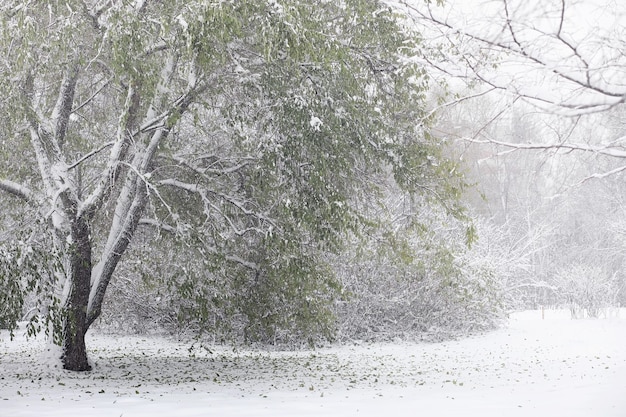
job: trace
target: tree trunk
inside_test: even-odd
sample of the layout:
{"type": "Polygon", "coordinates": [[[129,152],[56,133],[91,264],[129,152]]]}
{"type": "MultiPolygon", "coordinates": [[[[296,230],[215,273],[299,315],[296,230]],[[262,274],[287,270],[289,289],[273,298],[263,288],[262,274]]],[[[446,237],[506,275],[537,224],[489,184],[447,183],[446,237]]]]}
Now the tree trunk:
{"type": "Polygon", "coordinates": [[[87,309],[89,297],[92,264],[91,259],[91,247],[89,226],[86,221],[79,219],[73,222],[71,231],[72,245],[69,251],[71,288],[64,309],[65,316],[63,323],[63,353],[62,360],[64,369],[75,371],[87,371],[91,370],[88,360],[85,342],[85,335],[88,329],[87,316],[87,309]]]}
{"type": "Polygon", "coordinates": [[[86,329],[84,325],[82,329],[77,325],[76,327],[69,318],[64,325],[63,356],[62,355],[63,368],[67,370],[76,371],[91,371],[91,365],[89,364],[86,349],[85,339],[86,329]]]}

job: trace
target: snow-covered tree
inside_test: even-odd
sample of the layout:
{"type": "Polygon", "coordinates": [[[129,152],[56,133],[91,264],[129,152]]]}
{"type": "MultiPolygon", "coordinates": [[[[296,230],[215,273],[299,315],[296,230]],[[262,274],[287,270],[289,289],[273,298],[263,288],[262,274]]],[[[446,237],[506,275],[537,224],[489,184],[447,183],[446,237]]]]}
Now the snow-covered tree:
{"type": "Polygon", "coordinates": [[[479,82],[490,88],[559,114],[569,116],[601,112],[622,106],[626,89],[622,81],[626,65],[626,57],[623,52],[624,46],[626,7],[622,2],[606,1],[589,2],[572,0],[535,0],[527,1],[505,0],[454,2],[422,2],[411,0],[392,2],[408,14],[419,24],[430,27],[429,33],[438,44],[439,55],[422,57],[442,72],[471,83],[479,82]]]}
{"type": "Polygon", "coordinates": [[[606,314],[606,308],[616,307],[616,299],[620,289],[620,284],[615,275],[608,272],[599,266],[593,266],[589,264],[575,264],[566,269],[560,270],[555,276],[559,294],[565,304],[569,307],[572,318],[582,318],[587,317],[594,318],[598,318],[603,310],[606,314]]]}
{"type": "Polygon", "coordinates": [[[619,281],[623,279],[623,244],[619,236],[624,203],[623,173],[618,172],[622,162],[618,159],[590,152],[563,152],[551,147],[523,150],[514,148],[514,144],[549,143],[565,140],[581,143],[597,135],[617,137],[624,133],[624,125],[618,109],[575,119],[564,119],[554,115],[522,111],[517,107],[502,114],[493,98],[485,97],[460,104],[446,112],[435,130],[451,139],[461,137],[473,129],[480,129],[483,143],[461,140],[457,152],[466,162],[468,180],[478,182],[475,188],[483,198],[472,198],[467,202],[484,218],[479,222],[479,242],[492,241],[497,243],[496,263],[506,262],[513,274],[503,271],[500,277],[506,284],[508,296],[517,308],[536,308],[540,305],[557,305],[565,302],[559,277],[562,271],[583,263],[589,269],[599,268],[619,281]],[[595,177],[598,172],[614,172],[600,181],[595,177]],[[509,145],[492,142],[493,137],[509,145]]]}
{"type": "Polygon", "coordinates": [[[487,208],[494,209],[492,219],[514,237],[512,244],[526,246],[527,271],[516,287],[537,288],[536,299],[559,301],[555,274],[581,262],[591,269],[598,267],[621,280],[622,247],[608,241],[615,214],[620,212],[611,201],[622,194],[622,176],[626,169],[624,143],[626,139],[623,118],[626,88],[623,82],[626,65],[624,50],[626,3],[611,1],[544,0],[510,0],[423,2],[403,0],[391,2],[422,27],[428,48],[416,50],[415,58],[433,68],[456,95],[452,100],[444,100],[440,106],[453,109],[465,123],[449,117],[441,128],[443,137],[460,139],[468,149],[465,157],[481,163],[474,166],[478,179],[492,199],[487,208]],[[606,185],[613,189],[608,197],[602,190],[606,185]]]}
{"type": "MultiPolygon", "coordinates": [[[[8,0],[0,5],[1,71],[0,188],[25,220],[19,237],[4,235],[2,279],[25,280],[20,288],[35,288],[43,296],[40,311],[62,347],[62,364],[67,370],[90,370],[84,337],[91,324],[100,316],[107,287],[141,226],[178,238],[178,252],[193,248],[196,275],[188,273],[184,264],[171,279],[185,298],[197,302],[195,311],[202,317],[202,306],[215,295],[206,280],[221,280],[236,283],[255,320],[286,313],[282,320],[302,320],[324,309],[323,296],[336,286],[320,255],[338,249],[347,233],[357,232],[368,221],[352,202],[375,189],[375,176],[389,171],[401,189],[443,203],[451,214],[461,215],[456,200],[464,183],[441,153],[439,141],[427,134],[428,114],[423,110],[428,79],[422,66],[404,57],[419,41],[419,36],[386,6],[374,0],[318,1],[184,1],[8,0]],[[293,311],[261,309],[296,299],[293,311]],[[9,252],[26,258],[15,265],[9,252]]],[[[38,316],[34,317],[30,327],[36,331],[38,316]]]]}

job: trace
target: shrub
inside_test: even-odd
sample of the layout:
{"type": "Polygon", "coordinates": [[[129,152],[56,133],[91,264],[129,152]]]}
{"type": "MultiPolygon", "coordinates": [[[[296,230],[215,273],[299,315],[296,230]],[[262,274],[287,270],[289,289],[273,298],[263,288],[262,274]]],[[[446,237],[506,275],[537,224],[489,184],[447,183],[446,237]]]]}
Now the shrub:
{"type": "Polygon", "coordinates": [[[619,292],[619,282],[615,274],[611,274],[599,266],[595,266],[584,264],[578,264],[561,270],[556,273],[555,280],[558,293],[561,301],[569,306],[571,312],[572,318],[585,318],[583,317],[598,318],[602,310],[611,307],[616,307],[618,303],[617,299],[619,292]]]}

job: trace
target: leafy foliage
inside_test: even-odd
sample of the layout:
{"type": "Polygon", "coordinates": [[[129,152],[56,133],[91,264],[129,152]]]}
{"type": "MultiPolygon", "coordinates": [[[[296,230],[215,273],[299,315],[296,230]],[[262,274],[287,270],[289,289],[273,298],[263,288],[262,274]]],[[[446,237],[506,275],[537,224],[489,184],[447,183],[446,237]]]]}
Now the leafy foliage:
{"type": "MultiPolygon", "coordinates": [[[[314,1],[235,1],[106,2],[66,0],[54,1],[7,2],[0,7],[4,17],[0,43],[6,48],[4,70],[12,76],[1,79],[2,106],[3,146],[28,147],[29,163],[26,172],[0,171],[0,188],[19,197],[47,229],[48,243],[62,268],[49,275],[48,301],[67,350],[83,343],[84,333],[99,314],[114,272],[118,271],[118,297],[133,287],[156,302],[153,314],[175,306],[177,319],[193,323],[199,329],[214,329],[226,321],[248,340],[313,339],[333,334],[333,303],[341,291],[328,257],[344,250],[344,244],[388,225],[368,207],[384,208],[385,182],[396,184],[397,189],[441,206],[448,215],[463,220],[463,210],[458,201],[465,184],[454,163],[444,156],[439,139],[428,134],[430,115],[424,110],[429,78],[421,65],[406,58],[421,40],[388,6],[376,0],[314,1]]],[[[80,364],[73,367],[88,369],[84,356],[80,364]]]]}
{"type": "Polygon", "coordinates": [[[3,247],[0,250],[0,280],[3,290],[0,294],[0,305],[2,306],[0,310],[0,328],[5,329],[15,329],[18,320],[20,319],[23,305],[23,296],[24,292],[21,284],[18,278],[20,276],[19,265],[16,259],[16,253],[7,248],[3,247]]]}
{"type": "Polygon", "coordinates": [[[336,260],[335,265],[346,291],[346,298],[337,305],[336,311],[339,318],[340,337],[344,339],[388,340],[398,338],[422,338],[433,340],[490,329],[498,325],[505,315],[504,293],[497,270],[477,256],[482,240],[475,241],[474,230],[461,220],[452,217],[440,208],[429,206],[423,201],[394,197],[394,209],[386,219],[388,225],[358,250],[346,252],[336,260]],[[473,242],[471,248],[467,246],[466,236],[473,242]]]}
{"type": "Polygon", "coordinates": [[[13,331],[17,328],[18,321],[27,320],[27,333],[31,336],[43,330],[47,334],[55,331],[55,315],[59,314],[57,293],[53,287],[54,280],[52,276],[59,269],[58,258],[36,239],[37,231],[27,228],[17,232],[13,239],[0,243],[0,307],[0,327],[13,331]],[[52,294],[53,301],[47,304],[46,299],[52,294]]]}

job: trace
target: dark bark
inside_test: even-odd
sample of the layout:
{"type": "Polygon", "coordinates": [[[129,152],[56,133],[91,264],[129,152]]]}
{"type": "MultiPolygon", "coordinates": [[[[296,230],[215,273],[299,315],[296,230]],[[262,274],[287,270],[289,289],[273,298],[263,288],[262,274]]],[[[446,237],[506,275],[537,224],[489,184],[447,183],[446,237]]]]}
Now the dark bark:
{"type": "Polygon", "coordinates": [[[80,219],[73,222],[71,233],[73,243],[69,251],[72,285],[64,310],[65,314],[63,328],[63,353],[62,360],[64,369],[75,371],[87,371],[91,370],[88,360],[85,342],[85,335],[88,329],[87,314],[87,309],[89,297],[92,264],[91,259],[91,247],[89,226],[86,221],[80,219]]]}

